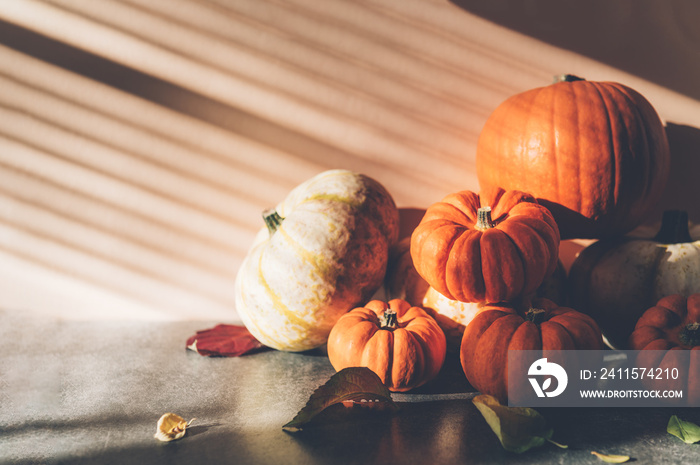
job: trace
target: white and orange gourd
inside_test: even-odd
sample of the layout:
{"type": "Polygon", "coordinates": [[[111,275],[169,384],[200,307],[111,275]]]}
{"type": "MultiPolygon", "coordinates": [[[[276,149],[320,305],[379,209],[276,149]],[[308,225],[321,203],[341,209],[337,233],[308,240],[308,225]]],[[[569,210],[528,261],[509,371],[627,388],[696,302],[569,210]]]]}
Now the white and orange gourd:
{"type": "Polygon", "coordinates": [[[275,349],[295,352],[313,349],[323,345],[336,321],[348,311],[368,301],[381,285],[386,271],[389,248],[397,241],[399,227],[398,210],[391,196],[381,184],[367,176],[344,170],[331,170],[319,174],[298,186],[274,209],[263,213],[267,226],[258,233],[238,272],[235,284],[236,309],[245,326],[262,343],[275,349]]]}

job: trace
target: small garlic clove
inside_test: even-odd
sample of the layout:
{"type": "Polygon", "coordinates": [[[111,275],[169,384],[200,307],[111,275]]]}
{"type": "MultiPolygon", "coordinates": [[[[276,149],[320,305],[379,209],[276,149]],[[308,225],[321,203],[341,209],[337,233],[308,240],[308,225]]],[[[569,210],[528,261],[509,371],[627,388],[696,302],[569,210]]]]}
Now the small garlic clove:
{"type": "Polygon", "coordinates": [[[157,439],[164,442],[176,440],[181,438],[185,435],[186,429],[195,419],[193,419],[188,422],[178,415],[173,413],[166,413],[158,420],[156,432],[154,436],[157,439]]]}

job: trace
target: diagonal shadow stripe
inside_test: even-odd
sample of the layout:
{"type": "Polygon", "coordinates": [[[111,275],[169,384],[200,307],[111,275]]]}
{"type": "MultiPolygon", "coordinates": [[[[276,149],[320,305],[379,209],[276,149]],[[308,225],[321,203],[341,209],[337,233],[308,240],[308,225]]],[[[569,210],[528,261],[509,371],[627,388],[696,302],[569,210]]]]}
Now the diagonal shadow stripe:
{"type": "Polygon", "coordinates": [[[333,160],[341,160],[353,157],[347,152],[222,103],[213,100],[168,82],[54,40],[4,21],[0,21],[0,43],[20,52],[54,65],[108,85],[178,112],[186,114],[221,128],[306,159],[316,155],[316,161],[326,165],[333,160]]]}

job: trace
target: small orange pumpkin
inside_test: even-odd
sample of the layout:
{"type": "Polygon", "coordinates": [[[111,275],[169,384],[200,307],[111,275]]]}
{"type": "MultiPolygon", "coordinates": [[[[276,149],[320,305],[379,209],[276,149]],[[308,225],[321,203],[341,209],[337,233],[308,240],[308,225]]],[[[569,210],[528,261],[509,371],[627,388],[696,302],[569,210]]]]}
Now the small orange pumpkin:
{"type": "Polygon", "coordinates": [[[644,313],[638,321],[629,339],[630,349],[642,351],[638,357],[637,366],[664,370],[677,368],[678,378],[665,377],[661,380],[651,380],[645,376],[641,381],[650,389],[685,390],[685,397],[689,405],[697,405],[700,401],[700,294],[695,293],[686,298],[680,295],[667,296],[661,299],[644,313]]]}
{"type": "Polygon", "coordinates": [[[412,307],[406,300],[394,299],[387,303],[379,300],[370,301],[363,307],[359,307],[342,316],[331,330],[327,345],[328,357],[333,367],[338,371],[348,367],[367,367],[377,374],[385,385],[392,391],[403,392],[421,386],[435,377],[442,367],[446,353],[446,342],[444,334],[435,321],[421,307],[412,307]]]}
{"type": "Polygon", "coordinates": [[[492,189],[478,194],[468,191],[452,194],[428,208],[424,217],[412,234],[410,250],[416,271],[438,292],[450,299],[465,302],[497,302],[508,301],[535,291],[557,266],[560,238],[558,228],[550,212],[527,193],[500,189],[492,189]]]}
{"type": "Polygon", "coordinates": [[[516,305],[504,304],[487,305],[480,311],[465,329],[460,352],[460,358],[463,370],[471,385],[483,393],[492,395],[505,404],[508,397],[507,361],[509,350],[574,350],[578,349],[591,350],[599,350],[603,348],[602,336],[599,328],[592,318],[571,308],[563,307],[545,298],[533,299],[530,306],[520,308],[516,305]]]}

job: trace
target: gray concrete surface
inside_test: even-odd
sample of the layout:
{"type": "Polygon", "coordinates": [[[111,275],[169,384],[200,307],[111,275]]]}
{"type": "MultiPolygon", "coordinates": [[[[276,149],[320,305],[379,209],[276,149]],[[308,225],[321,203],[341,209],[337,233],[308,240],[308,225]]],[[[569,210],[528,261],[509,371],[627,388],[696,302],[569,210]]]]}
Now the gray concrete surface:
{"type": "Polygon", "coordinates": [[[540,409],[555,427],[554,439],[570,446],[566,451],[550,445],[518,455],[504,451],[470,400],[473,395],[454,357],[450,357],[438,379],[413,393],[393,395],[402,408],[397,413],[353,411],[339,418],[331,411],[314,426],[294,433],[281,429],[305,404],[310,394],[335,372],[322,352],[296,354],[267,351],[238,358],[205,358],[185,349],[185,340],[197,330],[213,326],[216,322],[149,323],[139,322],[62,322],[15,311],[0,312],[0,463],[25,464],[127,464],[332,464],[591,463],[601,463],[590,451],[629,455],[638,463],[700,464],[700,445],[687,445],[666,433],[666,424],[672,413],[700,424],[700,409],[540,409]],[[195,421],[182,440],[164,444],[153,438],[158,417],[169,411],[195,421]]]}

